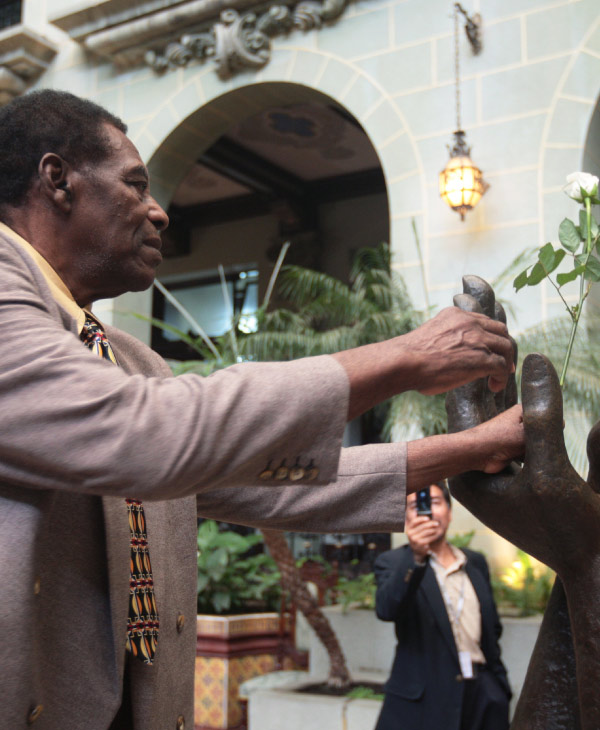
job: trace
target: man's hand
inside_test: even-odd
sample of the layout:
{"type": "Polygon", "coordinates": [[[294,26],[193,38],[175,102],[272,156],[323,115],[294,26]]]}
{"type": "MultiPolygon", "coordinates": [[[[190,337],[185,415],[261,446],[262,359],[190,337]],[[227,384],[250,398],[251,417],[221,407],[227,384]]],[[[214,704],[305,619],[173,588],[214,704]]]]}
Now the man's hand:
{"type": "Polygon", "coordinates": [[[504,322],[485,316],[479,312],[467,312],[453,306],[445,310],[412,332],[389,340],[337,353],[333,355],[346,371],[350,384],[349,421],[378,403],[402,392],[414,389],[426,394],[440,393],[489,375],[489,388],[494,391],[502,390],[514,371],[514,350],[504,322]]]}
{"type": "Polygon", "coordinates": [[[405,343],[416,362],[415,370],[417,379],[414,388],[425,394],[437,394],[489,375],[489,388],[495,392],[505,388],[509,376],[514,370],[514,356],[513,347],[505,324],[476,311],[467,312],[454,307],[443,310],[435,317],[405,336],[405,343]]]}
{"type": "Polygon", "coordinates": [[[423,562],[429,553],[431,543],[441,536],[440,526],[438,522],[426,516],[417,516],[412,520],[410,525],[406,524],[405,532],[416,562],[423,562]]]}

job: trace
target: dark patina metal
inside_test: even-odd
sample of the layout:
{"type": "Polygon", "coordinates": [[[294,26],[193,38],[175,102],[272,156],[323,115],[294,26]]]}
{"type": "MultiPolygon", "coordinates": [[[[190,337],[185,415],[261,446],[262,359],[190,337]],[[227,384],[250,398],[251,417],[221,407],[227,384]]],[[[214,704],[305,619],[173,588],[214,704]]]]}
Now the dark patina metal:
{"type": "MultiPolygon", "coordinates": [[[[590,432],[587,445],[590,468],[588,480],[583,480],[570,464],[564,444],[562,395],[556,372],[548,359],[540,354],[531,354],[524,360],[521,389],[526,445],[524,466],[513,463],[499,474],[467,473],[450,480],[452,494],[490,528],[554,569],[558,575],[544,618],[510,730],[598,730],[600,726],[600,693],[596,690],[600,672],[600,426],[598,422],[590,432]]],[[[517,391],[513,375],[504,393],[493,396],[484,380],[477,381],[448,393],[446,404],[449,431],[456,432],[475,426],[516,402],[517,391]]],[[[466,276],[463,280],[464,293],[454,297],[455,306],[505,321],[504,313],[496,302],[492,288],[480,277],[466,276]]]]}

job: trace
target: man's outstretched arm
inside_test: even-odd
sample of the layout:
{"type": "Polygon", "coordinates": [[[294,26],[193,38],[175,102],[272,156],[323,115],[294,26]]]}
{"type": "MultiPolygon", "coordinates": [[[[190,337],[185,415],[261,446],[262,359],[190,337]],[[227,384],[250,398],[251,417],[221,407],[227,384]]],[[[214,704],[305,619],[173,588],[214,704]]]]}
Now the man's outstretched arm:
{"type": "Polygon", "coordinates": [[[411,332],[384,342],[372,344],[337,353],[333,355],[346,371],[350,385],[348,416],[349,421],[382,401],[396,394],[410,390],[417,390],[428,395],[444,392],[479,378],[489,376],[489,388],[494,391],[502,390],[514,368],[513,346],[505,324],[478,313],[461,311],[457,306],[443,310],[435,317],[411,332]]]}

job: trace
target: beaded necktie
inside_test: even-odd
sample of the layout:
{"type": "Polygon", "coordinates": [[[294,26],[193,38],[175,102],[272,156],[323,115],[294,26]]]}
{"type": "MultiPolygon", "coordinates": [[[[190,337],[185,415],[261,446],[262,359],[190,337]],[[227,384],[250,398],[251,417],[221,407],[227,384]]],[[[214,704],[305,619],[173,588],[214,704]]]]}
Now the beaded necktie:
{"type": "MultiPolygon", "coordinates": [[[[153,664],[159,630],[159,620],[155,597],[147,537],[144,511],[141,500],[126,499],[130,532],[130,577],[129,610],[126,637],[126,649],[147,664],[153,664]]],[[[80,336],[83,343],[99,356],[117,365],[115,356],[104,332],[97,322],[87,316],[80,336]]]]}

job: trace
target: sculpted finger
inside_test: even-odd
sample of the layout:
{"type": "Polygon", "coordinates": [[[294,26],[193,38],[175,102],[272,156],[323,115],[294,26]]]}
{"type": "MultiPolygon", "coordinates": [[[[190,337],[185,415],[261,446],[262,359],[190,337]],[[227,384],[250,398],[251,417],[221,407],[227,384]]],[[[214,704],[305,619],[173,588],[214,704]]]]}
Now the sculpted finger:
{"type": "Polygon", "coordinates": [[[600,420],[591,428],[587,441],[587,452],[589,463],[589,473],[587,481],[595,492],[600,493],[600,420]]]}
{"type": "Polygon", "coordinates": [[[500,413],[510,408],[518,403],[518,393],[516,381],[516,367],[518,359],[518,346],[513,337],[509,337],[513,350],[513,357],[514,371],[508,375],[506,386],[503,391],[498,392],[493,396],[496,404],[497,412],[500,413]]]}
{"type": "Polygon", "coordinates": [[[484,377],[459,387],[447,393],[445,403],[448,422],[448,431],[452,433],[468,429],[487,421],[491,417],[490,413],[494,408],[493,397],[487,386],[484,377]]]}
{"type": "Polygon", "coordinates": [[[469,294],[464,293],[458,294],[453,297],[453,302],[455,306],[464,311],[483,314],[482,308],[477,300],[469,294]]]}
{"type": "Polygon", "coordinates": [[[505,311],[503,307],[500,303],[496,301],[495,303],[494,318],[499,321],[506,325],[507,324],[507,320],[505,311]]]}
{"type": "Polygon", "coordinates": [[[492,319],[495,319],[496,308],[495,295],[491,286],[483,279],[474,275],[465,275],[462,280],[464,293],[474,298],[480,305],[482,313],[492,319]]]}
{"type": "Polygon", "coordinates": [[[526,451],[525,463],[534,470],[538,468],[547,473],[552,467],[565,463],[570,465],[565,448],[563,430],[563,410],[562,395],[557,374],[550,361],[543,355],[536,353],[527,356],[523,365],[521,394],[523,407],[523,419],[525,431],[526,451]]]}

